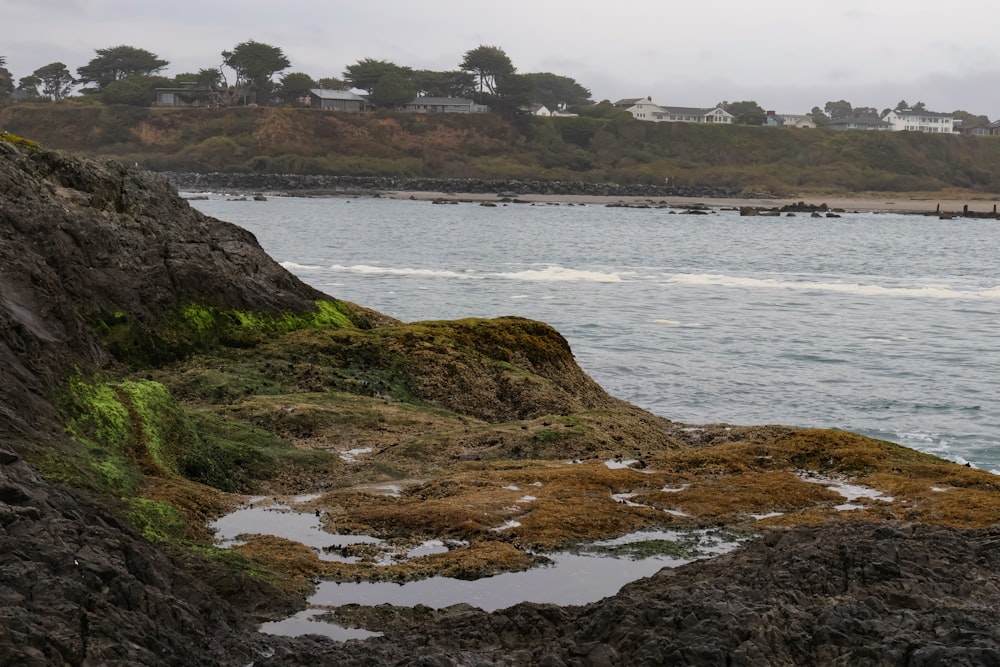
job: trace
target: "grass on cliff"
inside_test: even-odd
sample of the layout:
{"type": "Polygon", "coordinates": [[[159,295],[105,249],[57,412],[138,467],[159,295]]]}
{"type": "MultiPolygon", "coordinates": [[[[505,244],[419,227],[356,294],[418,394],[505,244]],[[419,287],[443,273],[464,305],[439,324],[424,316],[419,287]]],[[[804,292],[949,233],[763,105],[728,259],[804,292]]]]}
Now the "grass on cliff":
{"type": "Polygon", "coordinates": [[[18,104],[0,108],[0,126],[51,147],[85,154],[111,156],[158,171],[280,173],[462,178],[498,178],[660,184],[667,178],[677,187],[729,187],[738,191],[793,196],[800,193],[917,192],[957,189],[975,192],[995,192],[1000,185],[1000,142],[991,138],[904,132],[835,132],[830,130],[642,122],[606,105],[581,110],[581,116],[565,118],[523,118],[510,123],[493,114],[414,114],[383,112],[365,114],[286,108],[178,109],[85,105],[69,101],[58,104],[18,104]]]}

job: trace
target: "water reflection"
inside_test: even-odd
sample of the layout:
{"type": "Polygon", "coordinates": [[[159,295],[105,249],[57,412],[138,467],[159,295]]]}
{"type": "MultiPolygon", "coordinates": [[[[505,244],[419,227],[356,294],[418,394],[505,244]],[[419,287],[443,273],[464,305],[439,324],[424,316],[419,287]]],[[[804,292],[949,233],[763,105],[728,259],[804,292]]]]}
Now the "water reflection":
{"type": "Polygon", "coordinates": [[[382,633],[353,628],[347,628],[331,623],[314,619],[326,611],[322,609],[307,609],[287,619],[280,621],[263,623],[260,628],[260,632],[276,635],[295,637],[310,634],[319,634],[338,641],[344,641],[352,639],[363,639],[381,636],[382,633]]]}
{"type": "MultiPolygon", "coordinates": [[[[702,558],[731,550],[737,545],[736,541],[702,533],[694,536],[671,532],[641,532],[613,540],[595,543],[595,551],[576,553],[561,553],[550,555],[553,564],[520,572],[506,573],[470,581],[444,577],[437,577],[400,584],[388,582],[370,582],[350,583],[322,582],[309,601],[312,605],[338,606],[348,604],[414,606],[419,604],[438,609],[464,602],[489,612],[524,602],[549,603],[561,605],[580,605],[589,603],[617,593],[623,585],[640,578],[652,575],[664,567],[674,567],[702,558]],[[679,540],[689,544],[688,554],[678,557],[659,554],[636,558],[613,557],[600,548],[647,543],[674,543],[679,540]]],[[[642,551],[626,552],[634,555],[642,551]]]]}
{"type": "Polygon", "coordinates": [[[368,535],[336,535],[323,529],[320,518],[314,513],[295,512],[287,505],[278,503],[266,506],[249,506],[241,508],[209,524],[210,528],[215,530],[215,537],[221,547],[229,547],[244,543],[241,536],[254,535],[269,535],[294,541],[313,548],[320,559],[331,561],[345,561],[345,557],[327,549],[359,544],[381,544],[382,540],[368,535]]]}

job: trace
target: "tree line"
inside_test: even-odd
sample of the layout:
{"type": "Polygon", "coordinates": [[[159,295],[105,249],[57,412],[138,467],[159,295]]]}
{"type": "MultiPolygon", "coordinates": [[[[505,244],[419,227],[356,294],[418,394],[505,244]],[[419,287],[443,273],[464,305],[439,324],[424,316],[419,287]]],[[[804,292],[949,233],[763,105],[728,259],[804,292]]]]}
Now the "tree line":
{"type": "Polygon", "coordinates": [[[371,104],[380,108],[399,108],[419,96],[470,98],[500,111],[513,111],[534,102],[555,109],[591,103],[591,92],[572,78],[548,72],[521,74],[501,47],[481,45],[466,52],[455,71],[418,70],[385,60],[365,58],[347,66],[339,77],[331,76],[315,79],[305,72],[289,71],[291,63],[280,47],[249,40],[221,52],[221,65],[183,73],[170,78],[160,74],[170,63],[148,50],[126,45],[97,49],[95,57],[72,73],[64,62],[52,62],[17,80],[5,67],[5,58],[0,55],[0,102],[13,99],[60,101],[76,94],[97,99],[104,103],[149,106],[155,101],[156,88],[176,88],[193,103],[221,106],[254,104],[262,106],[301,103],[314,88],[339,89],[351,88],[365,91],[371,104]]]}
{"type": "MultiPolygon", "coordinates": [[[[0,103],[15,98],[31,100],[63,100],[77,91],[81,96],[97,98],[105,104],[153,105],[157,88],[177,88],[186,102],[215,106],[297,104],[306,99],[311,89],[357,89],[366,92],[369,102],[377,108],[400,108],[418,96],[470,98],[508,116],[535,102],[553,110],[593,104],[590,91],[570,77],[546,72],[521,74],[501,47],[481,45],[466,52],[454,71],[420,70],[379,59],[363,58],[346,67],[339,77],[331,76],[316,79],[302,71],[287,71],[292,65],[280,47],[249,40],[221,52],[221,65],[167,77],[159,75],[170,63],[146,49],[123,45],[95,50],[96,56],[77,70],[75,77],[63,62],[52,62],[15,81],[0,55],[0,103]]],[[[851,115],[883,116],[891,110],[865,106],[855,107],[845,100],[829,101],[807,114],[819,127],[851,115]]],[[[739,125],[765,125],[768,113],[754,100],[723,102],[717,105],[732,114],[739,125]]],[[[989,117],[957,109],[952,115],[966,124],[989,123],[989,117]]],[[[911,106],[903,99],[894,109],[925,109],[923,101],[911,106]]]]}

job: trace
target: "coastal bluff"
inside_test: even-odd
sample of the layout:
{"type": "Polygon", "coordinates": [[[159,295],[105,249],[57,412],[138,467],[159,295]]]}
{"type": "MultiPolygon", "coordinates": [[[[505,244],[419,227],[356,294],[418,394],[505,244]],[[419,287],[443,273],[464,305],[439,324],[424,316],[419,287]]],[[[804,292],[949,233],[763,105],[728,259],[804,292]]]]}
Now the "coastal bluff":
{"type": "Polygon", "coordinates": [[[269,258],[248,231],[195,212],[165,178],[111,161],[84,159],[2,133],[0,150],[0,663],[23,665],[573,665],[1000,665],[1000,477],[852,433],[778,426],[680,424],[610,396],[576,364],[568,342],[549,325],[517,317],[405,323],[309,287],[269,258]],[[405,581],[443,575],[470,579],[537,566],[546,554],[642,529],[723,530],[741,545],[730,553],[663,570],[597,602],[573,607],[525,603],[489,613],[464,605],[438,610],[381,606],[338,611],[338,621],[383,633],[365,641],[336,642],[317,635],[294,638],[261,634],[257,626],[300,610],[318,581],[405,581]],[[407,547],[435,538],[463,545],[430,558],[378,564],[379,554],[358,552],[356,562],[325,562],[299,543],[261,535],[229,550],[213,545],[207,523],[255,495],[310,495],[304,506],[340,532],[375,535],[407,547]],[[848,504],[839,490],[846,485],[866,491],[848,504]],[[378,484],[399,487],[396,496],[372,493],[378,484]]]}

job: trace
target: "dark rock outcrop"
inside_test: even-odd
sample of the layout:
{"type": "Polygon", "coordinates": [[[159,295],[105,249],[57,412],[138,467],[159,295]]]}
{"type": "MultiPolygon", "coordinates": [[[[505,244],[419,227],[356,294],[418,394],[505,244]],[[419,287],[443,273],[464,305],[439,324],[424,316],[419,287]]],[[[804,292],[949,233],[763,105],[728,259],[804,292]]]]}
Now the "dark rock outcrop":
{"type": "Polygon", "coordinates": [[[1,449],[5,463],[0,464],[0,630],[0,661],[10,665],[46,667],[66,665],[246,665],[260,655],[250,623],[198,580],[183,572],[172,560],[116,521],[105,509],[74,493],[45,482],[9,450],[1,449]]]}
{"type": "Polygon", "coordinates": [[[158,316],[191,302],[224,308],[301,312],[315,308],[314,301],[322,296],[272,261],[261,249],[252,234],[236,226],[207,218],[179,198],[165,179],[109,161],[86,161],[24,143],[0,141],[0,302],[0,434],[35,439],[58,422],[47,397],[72,368],[103,368],[113,361],[96,334],[102,324],[127,319],[136,328],[155,327],[158,316]]]}

